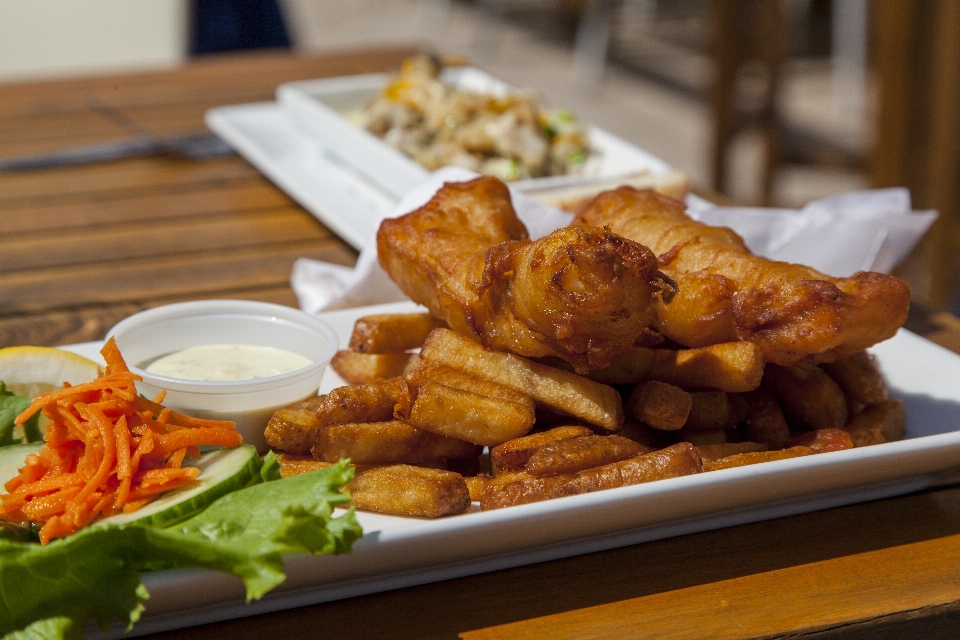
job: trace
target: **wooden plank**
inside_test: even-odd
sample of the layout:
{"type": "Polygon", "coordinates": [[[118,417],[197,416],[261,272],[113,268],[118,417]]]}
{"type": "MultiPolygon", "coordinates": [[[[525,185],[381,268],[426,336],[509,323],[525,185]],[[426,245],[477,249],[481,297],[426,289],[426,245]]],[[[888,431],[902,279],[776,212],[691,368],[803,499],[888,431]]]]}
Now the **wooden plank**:
{"type": "MultiPolygon", "coordinates": [[[[209,295],[193,296],[184,295],[147,301],[142,303],[124,302],[66,311],[54,311],[0,319],[0,348],[19,345],[59,346],[103,339],[107,331],[119,321],[141,310],[171,303],[199,299],[209,299],[209,295]]],[[[285,284],[283,286],[217,291],[214,298],[254,300],[297,307],[299,303],[290,287],[285,284]]]]}
{"type": "Polygon", "coordinates": [[[293,262],[301,256],[351,266],[357,255],[336,238],[323,241],[302,241],[286,243],[273,247],[208,252],[202,255],[189,255],[103,263],[68,269],[53,268],[5,275],[0,280],[0,300],[4,301],[0,317],[87,305],[149,300],[180,295],[214,295],[220,291],[279,286],[288,283],[293,262]]]}
{"type": "Polygon", "coordinates": [[[735,639],[767,637],[804,630],[820,630],[849,624],[852,610],[860,621],[950,603],[960,598],[960,536],[952,536],[901,547],[843,557],[624,601],[461,634],[464,640],[532,639],[536,638],[573,639],[624,639],[640,637],[654,632],[659,639],[694,640],[705,637],[735,639]],[[913,569],[909,572],[889,571],[892,566],[903,567],[908,565],[913,569]],[[769,606],[770,596],[777,593],[778,607],[769,606]]]}
{"type": "Polygon", "coordinates": [[[141,190],[103,193],[98,191],[65,199],[26,200],[5,205],[3,229],[6,236],[26,233],[58,231],[135,221],[167,220],[211,215],[222,212],[253,211],[293,206],[293,201],[259,174],[249,174],[235,180],[220,180],[184,185],[155,192],[141,190]]]}
{"type": "Polygon", "coordinates": [[[259,174],[250,164],[236,156],[198,161],[160,156],[80,166],[53,170],[6,174],[0,174],[0,208],[27,204],[26,199],[41,202],[99,194],[110,194],[124,196],[162,191],[178,187],[248,178],[259,174]]]}
{"type": "Polygon", "coordinates": [[[201,255],[217,251],[305,241],[321,242],[333,235],[317,221],[298,208],[287,208],[237,213],[227,213],[197,218],[175,218],[171,220],[143,222],[135,219],[125,224],[80,228],[67,233],[39,233],[0,237],[0,274],[61,267],[78,267],[107,259],[112,262],[128,260],[140,261],[147,258],[193,254],[201,255]]]}
{"type": "Polygon", "coordinates": [[[72,111],[84,108],[92,95],[114,105],[175,103],[187,98],[201,96],[222,96],[242,98],[246,101],[271,98],[277,84],[293,80],[376,72],[396,68],[402,59],[417,50],[414,46],[384,50],[348,52],[335,57],[285,52],[243,52],[197,58],[171,71],[164,71],[30,82],[15,82],[0,84],[0,117],[39,111],[52,112],[72,111]]]}

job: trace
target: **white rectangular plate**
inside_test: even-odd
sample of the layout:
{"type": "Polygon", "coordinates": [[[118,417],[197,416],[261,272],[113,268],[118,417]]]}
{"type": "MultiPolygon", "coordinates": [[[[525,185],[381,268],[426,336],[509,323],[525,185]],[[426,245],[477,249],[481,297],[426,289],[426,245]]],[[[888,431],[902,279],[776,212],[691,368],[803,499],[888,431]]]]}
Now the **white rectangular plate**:
{"type": "MultiPolygon", "coordinates": [[[[359,251],[374,236],[380,221],[404,194],[428,175],[428,171],[406,156],[343,117],[340,113],[362,107],[381,87],[387,76],[383,73],[287,83],[277,88],[278,101],[217,107],[206,112],[207,125],[302,206],[359,251]]],[[[661,159],[599,128],[590,126],[589,130],[596,157],[590,175],[581,177],[566,176],[520,181],[512,184],[520,190],[565,184],[571,184],[643,171],[658,174],[670,171],[671,167],[661,159]]],[[[480,90],[500,91],[507,85],[476,68],[449,70],[456,82],[480,90]]],[[[711,206],[692,195],[689,202],[702,206],[711,206]]]]}
{"type": "MultiPolygon", "coordinates": [[[[365,533],[348,556],[290,557],[286,565],[287,581],[262,600],[245,606],[243,587],[236,577],[205,570],[164,571],[143,576],[151,596],[144,617],[133,630],[135,635],[296,607],[619,547],[642,542],[887,497],[923,489],[950,475],[960,461],[960,357],[903,329],[896,337],[873,348],[894,396],[905,401],[908,427],[904,441],[712,472],[486,512],[473,509],[470,513],[438,520],[357,514],[365,533]]],[[[411,302],[323,313],[346,345],[355,319],[366,314],[417,310],[411,302]]],[[[99,343],[86,343],[70,349],[96,359],[99,343]]],[[[324,377],[322,392],[342,383],[332,370],[324,377]]]]}
{"type": "MultiPolygon", "coordinates": [[[[390,74],[381,73],[292,82],[280,85],[276,93],[278,103],[287,108],[296,121],[315,136],[324,141],[349,164],[364,172],[399,198],[427,175],[428,171],[415,161],[349,120],[344,114],[360,111],[377,96],[390,78],[390,74]]],[[[665,162],[597,127],[588,125],[592,153],[583,176],[560,176],[519,181],[515,185],[521,189],[548,185],[577,183],[584,178],[613,177],[636,171],[665,172],[671,169],[665,162]]],[[[442,77],[444,82],[460,90],[496,96],[502,96],[517,89],[479,69],[470,67],[444,69],[442,77]]]]}

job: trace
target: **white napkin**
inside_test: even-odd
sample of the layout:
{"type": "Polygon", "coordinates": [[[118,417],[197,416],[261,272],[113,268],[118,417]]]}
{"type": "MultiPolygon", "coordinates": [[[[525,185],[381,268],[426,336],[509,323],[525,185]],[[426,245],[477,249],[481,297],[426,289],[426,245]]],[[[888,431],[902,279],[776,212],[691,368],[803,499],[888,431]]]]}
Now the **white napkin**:
{"type": "MultiPolygon", "coordinates": [[[[708,224],[731,227],[742,236],[753,252],[770,258],[806,264],[831,275],[843,277],[860,270],[889,272],[904,259],[937,217],[936,211],[912,212],[909,192],[905,189],[885,189],[847,193],[811,203],[801,210],[739,207],[718,207],[688,210],[691,216],[708,224]]],[[[291,284],[304,311],[314,312],[399,301],[407,299],[380,267],[376,255],[376,242],[374,236],[365,243],[355,269],[303,258],[297,260],[293,266],[291,284]]],[[[540,203],[511,188],[511,198],[518,215],[534,240],[573,220],[571,214],[540,203]]],[[[465,169],[448,167],[435,172],[406,195],[385,217],[399,217],[424,205],[444,183],[470,180],[478,175],[465,169]]]]}
{"type": "Polygon", "coordinates": [[[890,273],[908,254],[937,218],[936,211],[912,211],[909,191],[905,187],[849,192],[810,203],[801,210],[750,207],[718,207],[702,210],[688,209],[690,216],[710,225],[730,227],[743,237],[748,247],[756,254],[778,260],[805,264],[831,276],[844,277],[863,270],[890,273]]]}

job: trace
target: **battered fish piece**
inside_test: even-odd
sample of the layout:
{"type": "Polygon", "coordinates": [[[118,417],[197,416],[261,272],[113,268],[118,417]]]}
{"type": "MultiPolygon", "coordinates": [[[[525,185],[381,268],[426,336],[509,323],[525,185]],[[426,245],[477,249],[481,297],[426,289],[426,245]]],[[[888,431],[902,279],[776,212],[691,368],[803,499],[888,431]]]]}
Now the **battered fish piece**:
{"type": "Polygon", "coordinates": [[[582,372],[606,366],[614,356],[632,345],[654,318],[654,301],[668,298],[674,291],[672,283],[659,272],[656,256],[646,247],[600,228],[572,227],[559,229],[545,237],[532,242],[514,211],[506,185],[495,178],[483,177],[465,183],[447,183],[424,207],[399,218],[382,221],[377,238],[380,265],[411,299],[424,305],[457,332],[474,338],[487,347],[529,357],[559,356],[582,372]]]}
{"type": "Polygon", "coordinates": [[[676,281],[679,291],[670,305],[659,305],[656,322],[664,335],[681,344],[693,347],[744,339],[760,346],[767,361],[784,366],[830,362],[846,357],[893,336],[906,319],[910,300],[910,286],[901,278],[873,272],[859,272],[848,278],[833,278],[806,266],[774,261],[751,254],[738,234],[727,228],[713,227],[694,221],[685,214],[685,204],[652,191],[623,187],[599,195],[581,211],[573,224],[601,226],[649,247],[659,256],[661,270],[676,281]]]}

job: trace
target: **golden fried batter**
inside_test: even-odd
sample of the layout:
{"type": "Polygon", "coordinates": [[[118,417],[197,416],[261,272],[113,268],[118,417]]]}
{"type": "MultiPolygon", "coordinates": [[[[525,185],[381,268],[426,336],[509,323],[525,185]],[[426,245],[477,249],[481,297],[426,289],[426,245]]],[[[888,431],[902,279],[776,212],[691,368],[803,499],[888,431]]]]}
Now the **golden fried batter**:
{"type": "Polygon", "coordinates": [[[670,305],[661,305],[657,312],[660,331],[677,342],[693,347],[744,339],[759,345],[768,361],[785,366],[816,362],[829,362],[843,358],[893,336],[906,319],[910,298],[909,284],[897,277],[873,272],[859,272],[848,278],[833,278],[805,266],[770,260],[751,254],[739,236],[728,228],[713,227],[694,221],[685,214],[685,204],[652,191],[623,187],[599,195],[580,212],[574,224],[601,226],[651,248],[659,257],[661,270],[676,281],[679,291],[670,305]]]}
{"type": "Polygon", "coordinates": [[[656,257],[645,247],[603,229],[582,227],[561,229],[533,242],[514,212],[506,186],[496,178],[482,177],[466,183],[447,183],[426,206],[399,218],[384,220],[378,232],[379,263],[404,292],[462,335],[473,336],[487,347],[530,357],[559,356],[581,371],[604,367],[616,354],[631,346],[654,317],[653,299],[672,294],[672,284],[659,272],[656,257]]]}

